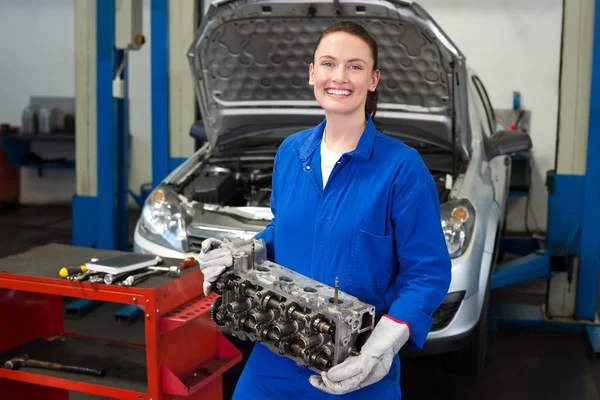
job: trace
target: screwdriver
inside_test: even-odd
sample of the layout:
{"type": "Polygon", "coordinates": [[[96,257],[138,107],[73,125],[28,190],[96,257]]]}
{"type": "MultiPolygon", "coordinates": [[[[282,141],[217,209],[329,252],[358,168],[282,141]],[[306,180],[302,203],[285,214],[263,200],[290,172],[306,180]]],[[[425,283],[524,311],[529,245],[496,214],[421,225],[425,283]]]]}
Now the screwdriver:
{"type": "Polygon", "coordinates": [[[197,262],[195,258],[194,257],[190,257],[181,261],[178,266],[180,270],[184,270],[185,269],[193,266],[196,265],[197,262]]]}
{"type": "Polygon", "coordinates": [[[64,267],[59,271],[59,275],[63,278],[64,278],[86,272],[87,270],[86,265],[82,265],[78,267],[64,267]]]}

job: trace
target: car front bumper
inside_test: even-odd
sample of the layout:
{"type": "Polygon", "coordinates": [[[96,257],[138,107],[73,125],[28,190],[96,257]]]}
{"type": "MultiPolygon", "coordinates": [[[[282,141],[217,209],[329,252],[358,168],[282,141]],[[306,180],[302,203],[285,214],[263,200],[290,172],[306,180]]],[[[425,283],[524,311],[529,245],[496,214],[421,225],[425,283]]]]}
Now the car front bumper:
{"type": "Polygon", "coordinates": [[[410,358],[416,356],[421,356],[445,353],[460,349],[468,343],[471,333],[477,324],[480,313],[480,308],[478,296],[474,295],[467,298],[463,299],[456,313],[449,324],[444,328],[440,330],[430,332],[427,338],[422,350],[418,351],[405,346],[400,353],[402,357],[410,358]]]}

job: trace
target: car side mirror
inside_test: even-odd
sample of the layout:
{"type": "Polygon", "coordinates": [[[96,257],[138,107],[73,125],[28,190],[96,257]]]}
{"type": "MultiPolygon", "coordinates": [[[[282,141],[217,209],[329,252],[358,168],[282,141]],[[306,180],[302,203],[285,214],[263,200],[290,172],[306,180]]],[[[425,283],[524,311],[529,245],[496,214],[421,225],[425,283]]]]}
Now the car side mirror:
{"type": "Polygon", "coordinates": [[[208,140],[207,138],[205,129],[203,124],[202,121],[196,121],[191,125],[190,130],[190,136],[193,138],[202,142],[206,142],[208,140]]]}
{"type": "Polygon", "coordinates": [[[488,141],[486,146],[487,150],[488,159],[492,159],[498,156],[512,154],[530,150],[532,146],[532,142],[530,136],[521,131],[504,130],[500,130],[493,135],[488,141]]]}

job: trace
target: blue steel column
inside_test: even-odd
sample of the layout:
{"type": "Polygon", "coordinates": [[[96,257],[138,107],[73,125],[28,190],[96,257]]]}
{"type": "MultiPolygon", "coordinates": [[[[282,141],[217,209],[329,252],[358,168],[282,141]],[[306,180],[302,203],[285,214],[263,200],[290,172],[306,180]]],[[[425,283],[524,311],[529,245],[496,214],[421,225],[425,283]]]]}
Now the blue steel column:
{"type": "Polygon", "coordinates": [[[115,100],[112,95],[112,82],[123,55],[121,51],[116,51],[114,44],[115,14],[114,0],[97,0],[97,7],[97,174],[97,247],[103,249],[118,249],[125,250],[129,246],[120,239],[120,235],[128,236],[127,208],[123,204],[127,197],[127,181],[125,177],[125,190],[123,190],[123,177],[128,172],[123,168],[127,156],[126,152],[127,148],[122,145],[127,138],[126,129],[127,117],[125,104],[127,100],[115,100]]]}
{"type": "MultiPolygon", "coordinates": [[[[129,108],[128,83],[125,88],[124,98],[120,99],[114,99],[116,112],[116,129],[115,129],[117,144],[117,172],[116,177],[117,181],[116,200],[116,234],[117,248],[120,250],[129,250],[129,230],[128,183],[130,158],[129,145],[130,140],[129,127],[129,108]]],[[[121,50],[115,50],[115,74],[122,61],[125,61],[124,67],[120,76],[124,82],[128,82],[128,54],[121,50]]]]}
{"type": "Polygon", "coordinates": [[[168,0],[151,0],[151,36],[150,40],[151,50],[151,104],[152,126],[152,181],[154,188],[168,175],[170,154],[169,145],[169,108],[168,85],[168,0]]]}
{"type": "Polygon", "coordinates": [[[594,320],[598,293],[598,285],[600,262],[600,235],[599,231],[600,223],[600,6],[596,3],[593,51],[590,108],[585,183],[583,207],[582,230],[581,253],[576,318],[594,320]]]}

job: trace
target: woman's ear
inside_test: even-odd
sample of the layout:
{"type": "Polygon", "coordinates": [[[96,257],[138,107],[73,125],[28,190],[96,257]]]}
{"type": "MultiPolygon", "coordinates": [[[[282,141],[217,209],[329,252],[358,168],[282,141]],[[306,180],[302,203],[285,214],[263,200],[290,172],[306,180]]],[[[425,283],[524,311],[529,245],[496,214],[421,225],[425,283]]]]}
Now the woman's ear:
{"type": "Polygon", "coordinates": [[[313,63],[310,63],[309,68],[309,85],[314,85],[314,68],[313,63]]]}
{"type": "Polygon", "coordinates": [[[374,71],[371,78],[371,83],[369,86],[369,90],[371,91],[375,91],[377,87],[378,83],[380,79],[380,70],[378,69],[374,71]]]}

